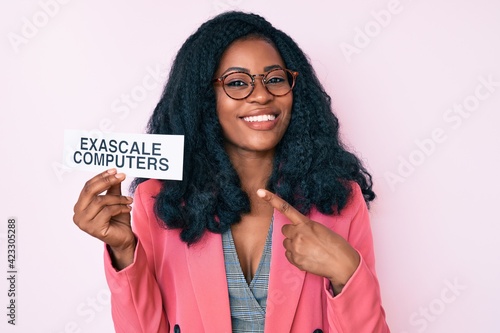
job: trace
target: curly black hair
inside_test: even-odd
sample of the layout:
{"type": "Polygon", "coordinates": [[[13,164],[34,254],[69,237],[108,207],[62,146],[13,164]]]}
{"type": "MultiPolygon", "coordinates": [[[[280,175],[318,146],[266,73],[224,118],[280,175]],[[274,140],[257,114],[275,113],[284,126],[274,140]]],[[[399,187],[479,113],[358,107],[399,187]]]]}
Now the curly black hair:
{"type": "MultiPolygon", "coordinates": [[[[220,233],[227,231],[231,225],[240,221],[242,214],[250,212],[250,201],[248,195],[242,190],[240,180],[225,151],[222,130],[217,117],[215,95],[212,80],[223,53],[233,41],[249,38],[261,38],[271,43],[278,51],[288,68],[300,73],[293,92],[293,103],[290,124],[284,136],[276,148],[273,170],[266,188],[277,194],[305,215],[314,206],[322,214],[338,214],[347,203],[351,190],[350,181],[358,182],[367,203],[376,197],[372,189],[372,178],[359,159],[342,144],[339,134],[339,123],[331,108],[331,99],[320,83],[306,55],[288,35],[277,29],[259,15],[240,12],[225,12],[201,25],[198,30],[187,39],[180,49],[172,65],[164,91],[148,123],[148,133],[185,135],[183,181],[164,180],[161,190],[155,199],[155,211],[163,227],[171,229],[181,228],[181,240],[191,245],[198,241],[206,231],[220,233]]],[[[145,179],[138,178],[131,185],[132,192],[145,179]]]]}

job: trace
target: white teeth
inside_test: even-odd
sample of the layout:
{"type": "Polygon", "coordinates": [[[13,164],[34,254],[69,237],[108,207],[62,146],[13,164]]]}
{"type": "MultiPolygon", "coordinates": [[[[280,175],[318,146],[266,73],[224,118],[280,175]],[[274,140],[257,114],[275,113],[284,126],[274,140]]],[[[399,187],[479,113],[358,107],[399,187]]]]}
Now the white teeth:
{"type": "Polygon", "coordinates": [[[257,122],[270,121],[275,119],[277,117],[274,115],[261,115],[257,116],[252,116],[244,117],[243,120],[249,122],[257,122]]]}

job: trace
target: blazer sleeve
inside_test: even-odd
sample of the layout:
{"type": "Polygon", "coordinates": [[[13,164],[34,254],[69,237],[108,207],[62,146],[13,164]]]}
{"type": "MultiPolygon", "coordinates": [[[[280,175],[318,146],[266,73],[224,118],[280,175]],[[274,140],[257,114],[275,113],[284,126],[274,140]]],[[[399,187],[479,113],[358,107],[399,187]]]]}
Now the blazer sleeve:
{"type": "Polygon", "coordinates": [[[140,185],[135,192],[132,213],[133,230],[137,238],[137,243],[133,263],[121,271],[117,271],[113,266],[107,246],[104,252],[104,262],[106,279],[111,292],[111,306],[113,322],[117,333],[138,332],[148,333],[157,332],[168,332],[169,328],[163,305],[161,293],[155,275],[153,252],[153,246],[150,232],[150,223],[156,223],[156,218],[152,210],[144,207],[152,208],[153,202],[152,194],[142,192],[140,185]]]}
{"type": "Polygon", "coordinates": [[[347,240],[358,252],[360,256],[360,263],[357,269],[344,287],[341,293],[335,296],[331,292],[330,282],[326,279],[324,288],[327,292],[327,316],[329,325],[334,332],[351,333],[390,333],[385,318],[385,313],[382,305],[379,285],[375,270],[375,260],[372,235],[367,207],[360,188],[356,183],[353,187],[351,207],[344,209],[353,210],[347,214],[352,218],[347,240]]]}

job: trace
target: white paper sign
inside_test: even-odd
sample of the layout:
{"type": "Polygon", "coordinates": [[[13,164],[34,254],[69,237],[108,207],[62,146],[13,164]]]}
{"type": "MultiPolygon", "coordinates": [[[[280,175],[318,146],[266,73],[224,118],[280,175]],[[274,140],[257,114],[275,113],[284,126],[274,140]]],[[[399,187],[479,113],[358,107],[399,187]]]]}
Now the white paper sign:
{"type": "Polygon", "coordinates": [[[184,136],[178,135],[137,134],[113,133],[98,133],[79,130],[65,130],[64,164],[73,169],[98,173],[111,168],[115,168],[122,172],[126,173],[128,177],[136,177],[160,179],[182,180],[184,143],[184,136]]]}

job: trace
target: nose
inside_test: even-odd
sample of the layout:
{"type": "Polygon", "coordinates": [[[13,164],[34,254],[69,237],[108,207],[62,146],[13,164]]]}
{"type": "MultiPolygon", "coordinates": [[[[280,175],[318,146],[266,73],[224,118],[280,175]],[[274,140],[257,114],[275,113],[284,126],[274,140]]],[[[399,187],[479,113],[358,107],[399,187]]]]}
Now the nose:
{"type": "Polygon", "coordinates": [[[252,93],[247,97],[247,101],[252,102],[257,102],[263,104],[273,99],[274,97],[273,95],[269,93],[269,92],[265,86],[263,80],[263,76],[255,76],[254,79],[254,85],[252,93]]]}

